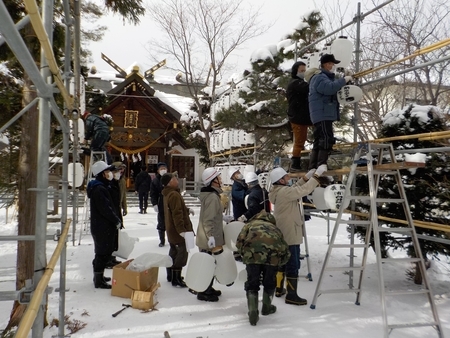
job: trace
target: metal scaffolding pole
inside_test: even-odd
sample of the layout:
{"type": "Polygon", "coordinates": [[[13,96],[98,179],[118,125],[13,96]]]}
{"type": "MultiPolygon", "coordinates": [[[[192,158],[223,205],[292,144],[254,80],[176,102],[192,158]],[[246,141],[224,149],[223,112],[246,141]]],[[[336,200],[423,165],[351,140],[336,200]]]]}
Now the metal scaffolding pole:
{"type": "MultiPolygon", "coordinates": [[[[34,266],[33,285],[33,289],[37,286],[44,274],[45,269],[47,265],[46,248],[47,222],[48,179],[49,154],[51,114],[48,98],[41,98],[39,104],[38,140],[37,173],[36,202],[36,220],[34,266]]],[[[33,324],[32,333],[32,338],[40,338],[43,336],[44,310],[49,296],[45,293],[44,295],[35,320],[33,324]]],[[[43,24],[50,40],[52,36],[53,12],[53,0],[45,0],[42,4],[42,12],[43,24]]],[[[51,74],[48,65],[45,48],[41,47],[41,57],[40,61],[41,73],[43,79],[51,78],[51,74]]]]}
{"type": "Polygon", "coordinates": [[[39,97],[50,97],[52,94],[52,88],[45,82],[40,73],[32,56],[15,26],[3,1],[0,1],[0,30],[9,47],[28,75],[33,83],[36,87],[39,97]]]}

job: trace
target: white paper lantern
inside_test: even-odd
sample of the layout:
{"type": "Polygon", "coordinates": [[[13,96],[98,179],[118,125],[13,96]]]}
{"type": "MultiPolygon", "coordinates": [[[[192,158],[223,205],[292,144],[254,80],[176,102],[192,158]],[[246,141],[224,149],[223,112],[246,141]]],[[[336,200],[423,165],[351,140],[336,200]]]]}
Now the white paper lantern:
{"type": "Polygon", "coordinates": [[[329,209],[337,210],[343,207],[344,209],[348,207],[349,203],[348,199],[346,200],[344,205],[343,205],[346,186],[342,184],[334,184],[327,186],[324,190],[324,198],[325,202],[329,209]]]}
{"type": "Polygon", "coordinates": [[[349,68],[353,55],[353,42],[349,40],[344,36],[340,36],[332,42],[330,50],[330,54],[333,54],[335,58],[341,62],[335,66],[339,68],[349,68]]]}
{"type": "Polygon", "coordinates": [[[308,58],[307,63],[307,67],[305,68],[319,68],[319,58],[320,60],[319,52],[314,52],[316,53],[311,53],[308,58]]]}
{"type": "Polygon", "coordinates": [[[229,150],[231,148],[230,141],[230,131],[226,130],[223,133],[222,141],[222,145],[225,150],[229,150]]]}
{"type": "Polygon", "coordinates": [[[358,102],[362,99],[363,95],[363,93],[360,87],[353,85],[347,85],[343,87],[337,92],[337,94],[338,100],[340,104],[350,104],[358,102]]]}
{"type": "Polygon", "coordinates": [[[320,187],[316,187],[313,192],[312,195],[313,203],[318,210],[325,210],[329,209],[329,208],[325,200],[324,194],[325,192],[325,188],[320,187]]]}

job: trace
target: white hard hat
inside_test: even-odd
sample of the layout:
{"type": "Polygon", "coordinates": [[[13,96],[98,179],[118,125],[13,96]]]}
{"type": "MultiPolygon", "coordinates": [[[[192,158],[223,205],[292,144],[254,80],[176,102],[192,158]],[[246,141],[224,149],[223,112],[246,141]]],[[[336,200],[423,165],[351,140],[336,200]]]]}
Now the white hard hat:
{"type": "Polygon", "coordinates": [[[209,185],[211,181],[221,174],[216,168],[207,168],[203,171],[202,176],[202,181],[205,185],[209,185]]]}
{"type": "Polygon", "coordinates": [[[247,184],[251,182],[258,181],[258,175],[257,177],[256,173],[252,172],[247,172],[249,173],[246,173],[245,177],[245,181],[247,184]]]}
{"type": "Polygon", "coordinates": [[[96,161],[92,166],[92,172],[94,176],[96,176],[102,172],[106,170],[114,170],[115,167],[112,165],[108,165],[106,162],[102,161],[96,161]]]}
{"type": "Polygon", "coordinates": [[[240,168],[238,167],[230,167],[228,173],[231,180],[232,178],[232,177],[236,172],[240,171],[240,168]]]}
{"type": "Polygon", "coordinates": [[[270,179],[273,185],[274,182],[275,183],[286,175],[287,175],[287,172],[282,168],[279,167],[274,169],[270,172],[270,179]]]}

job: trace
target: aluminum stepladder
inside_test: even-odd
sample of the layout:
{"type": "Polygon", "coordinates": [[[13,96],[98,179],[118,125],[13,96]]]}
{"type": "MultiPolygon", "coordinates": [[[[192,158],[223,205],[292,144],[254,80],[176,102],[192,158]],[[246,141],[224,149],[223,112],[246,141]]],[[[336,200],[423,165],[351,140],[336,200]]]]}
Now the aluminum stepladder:
{"type": "MultiPolygon", "coordinates": [[[[84,205],[83,220],[80,227],[79,240],[78,245],[80,245],[82,236],[84,230],[88,234],[90,231],[90,202],[86,192],[84,201],[84,205]]],[[[86,187],[89,182],[94,179],[92,176],[92,165],[96,162],[100,160],[107,162],[106,151],[91,151],[88,172],[86,178],[86,187]]]]}
{"type": "Polygon", "coordinates": [[[358,146],[346,185],[345,194],[337,217],[328,249],[324,261],[310,308],[315,309],[318,296],[328,293],[357,293],[355,305],[360,305],[362,283],[367,260],[367,256],[371,241],[371,236],[373,231],[376,257],[376,262],[379,280],[379,288],[382,312],[383,332],[385,338],[395,329],[405,329],[421,327],[433,327],[440,338],[443,338],[443,333],[427,274],[423,257],[414,225],[399,169],[399,164],[396,160],[392,144],[375,144],[371,143],[364,146],[358,146]],[[393,299],[397,296],[421,296],[425,296],[431,312],[430,320],[419,322],[409,322],[390,324],[387,311],[387,301],[393,299]],[[407,289],[398,290],[398,286],[402,283],[396,283],[395,290],[388,290],[385,279],[383,267],[407,262],[406,263],[417,264],[423,277],[423,283],[415,289],[412,285],[407,285],[407,289]],[[381,255],[382,250],[380,239],[382,233],[400,234],[411,238],[412,244],[416,257],[390,257],[384,259],[381,255]],[[396,203],[402,205],[407,224],[401,227],[384,227],[378,224],[378,218],[377,203],[396,203]],[[348,289],[321,289],[325,274],[331,271],[352,272],[359,272],[359,282],[355,290],[350,283],[348,289]],[[361,226],[366,228],[365,244],[343,243],[336,243],[337,233],[341,225],[361,226]],[[330,267],[329,262],[333,249],[350,249],[352,259],[354,250],[363,250],[360,265],[352,265],[343,267],[338,266],[330,267]],[[366,201],[370,202],[370,208],[367,220],[346,220],[342,218],[346,205],[353,200],[366,201]],[[352,196],[352,184],[356,176],[356,171],[367,171],[369,191],[369,196],[352,196]],[[399,198],[378,198],[378,189],[381,176],[393,178],[397,186],[397,193],[399,198]],[[388,159],[387,163],[374,166],[373,151],[378,151],[377,156],[380,164],[388,159]],[[356,167],[361,163],[367,164],[366,168],[356,167]],[[367,151],[366,159],[362,159],[363,151],[367,151]]]}
{"type": "Polygon", "coordinates": [[[299,276],[299,277],[303,277],[309,280],[309,281],[313,281],[311,272],[309,256],[309,249],[307,236],[306,229],[306,225],[304,209],[302,200],[299,201],[299,206],[300,212],[302,216],[303,225],[302,226],[304,242],[305,253],[304,255],[300,254],[300,258],[301,260],[305,259],[307,266],[307,273],[308,274],[299,276]]]}

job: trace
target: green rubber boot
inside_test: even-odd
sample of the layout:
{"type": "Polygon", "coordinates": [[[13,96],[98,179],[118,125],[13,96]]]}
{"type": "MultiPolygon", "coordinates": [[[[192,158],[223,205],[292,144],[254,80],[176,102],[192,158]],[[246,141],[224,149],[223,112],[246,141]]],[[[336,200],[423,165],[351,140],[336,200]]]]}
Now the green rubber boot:
{"type": "Polygon", "coordinates": [[[265,290],[264,288],[263,295],[263,302],[261,314],[264,315],[269,315],[275,313],[277,308],[275,307],[277,306],[272,305],[272,301],[274,293],[275,290],[265,290]]]}
{"type": "Polygon", "coordinates": [[[256,291],[247,291],[247,300],[249,312],[248,313],[250,325],[254,326],[256,325],[259,319],[258,302],[258,292],[256,291]]]}

